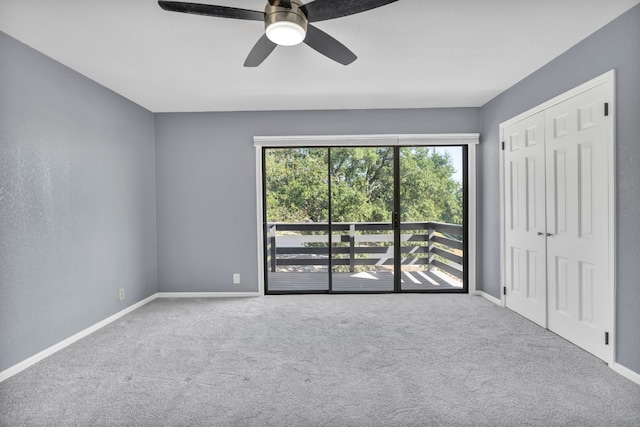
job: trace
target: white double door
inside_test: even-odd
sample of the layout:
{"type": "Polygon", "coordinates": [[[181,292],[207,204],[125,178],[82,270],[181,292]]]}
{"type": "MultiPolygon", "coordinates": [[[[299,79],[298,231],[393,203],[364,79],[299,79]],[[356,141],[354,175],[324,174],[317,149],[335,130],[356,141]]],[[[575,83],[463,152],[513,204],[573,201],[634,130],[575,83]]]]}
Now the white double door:
{"type": "Polygon", "coordinates": [[[506,127],[503,134],[505,143],[504,159],[505,243],[505,304],[511,309],[605,360],[609,359],[608,337],[611,321],[611,295],[609,245],[609,190],[608,136],[612,118],[604,115],[608,92],[606,85],[601,85],[506,127]]]}

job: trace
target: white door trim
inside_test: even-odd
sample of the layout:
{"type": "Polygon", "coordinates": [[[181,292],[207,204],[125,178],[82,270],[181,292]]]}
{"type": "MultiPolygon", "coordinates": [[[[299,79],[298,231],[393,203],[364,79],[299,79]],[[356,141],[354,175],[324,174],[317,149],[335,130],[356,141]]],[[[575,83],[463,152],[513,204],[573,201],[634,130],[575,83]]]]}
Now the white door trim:
{"type": "Polygon", "coordinates": [[[467,211],[468,231],[468,293],[472,295],[476,294],[476,273],[477,269],[476,258],[477,251],[476,246],[476,175],[476,146],[479,142],[480,135],[476,133],[452,133],[450,134],[402,134],[368,135],[315,135],[293,136],[254,136],[256,168],[256,203],[258,271],[258,293],[264,296],[264,250],[262,238],[263,228],[263,185],[262,181],[263,167],[262,148],[267,147],[320,146],[324,147],[331,146],[433,146],[464,145],[468,146],[467,155],[467,185],[468,207],[467,211]]]}
{"type": "Polygon", "coordinates": [[[475,145],[479,143],[479,133],[453,133],[451,134],[380,134],[358,135],[309,135],[287,136],[254,136],[254,146],[259,147],[283,147],[300,146],[304,147],[317,146],[325,147],[330,146],[416,146],[467,145],[475,145]]]}
{"type": "MultiPolygon", "coordinates": [[[[609,343],[610,352],[607,362],[611,367],[615,363],[616,331],[615,319],[616,313],[616,245],[616,229],[615,225],[616,211],[616,163],[615,158],[616,154],[615,129],[615,70],[611,70],[599,76],[551,99],[504,122],[499,125],[499,145],[504,141],[504,130],[510,125],[539,112],[549,108],[586,91],[601,85],[607,85],[608,93],[609,114],[611,118],[611,125],[607,141],[608,163],[609,170],[608,185],[609,198],[608,203],[609,231],[609,282],[611,283],[610,296],[609,343]]],[[[505,275],[506,267],[505,240],[505,205],[504,194],[505,178],[504,151],[499,149],[500,202],[500,297],[501,305],[505,307],[505,301],[503,289],[506,285],[505,275]]]]}

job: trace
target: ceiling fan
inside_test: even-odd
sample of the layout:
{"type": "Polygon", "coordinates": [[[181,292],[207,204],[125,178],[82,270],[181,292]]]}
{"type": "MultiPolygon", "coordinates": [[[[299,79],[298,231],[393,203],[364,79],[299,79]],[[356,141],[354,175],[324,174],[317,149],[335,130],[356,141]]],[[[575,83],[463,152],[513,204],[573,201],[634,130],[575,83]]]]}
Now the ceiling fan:
{"type": "Polygon", "coordinates": [[[255,67],[261,64],[278,45],[291,46],[303,42],[315,50],[340,64],[347,65],[356,60],[356,55],[334,38],[316,27],[310,23],[347,16],[367,11],[396,1],[398,0],[316,0],[303,5],[299,0],[269,0],[264,12],[231,7],[204,4],[159,0],[159,4],[162,9],[169,11],[233,19],[263,21],[265,25],[265,33],[258,41],[250,52],[244,64],[245,67],[255,67]]]}

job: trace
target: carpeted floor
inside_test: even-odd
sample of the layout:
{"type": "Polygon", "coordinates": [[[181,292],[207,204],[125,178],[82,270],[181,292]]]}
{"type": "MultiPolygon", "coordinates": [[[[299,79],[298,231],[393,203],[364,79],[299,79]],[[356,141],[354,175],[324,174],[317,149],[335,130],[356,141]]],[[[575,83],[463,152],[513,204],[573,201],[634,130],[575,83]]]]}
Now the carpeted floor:
{"type": "Polygon", "coordinates": [[[353,295],[273,296],[245,299],[158,299],[0,384],[0,425],[159,426],[343,426],[514,425],[640,426],[640,386],[610,370],[603,362],[562,339],[524,319],[481,298],[464,295],[389,294],[385,295],[353,295]]]}

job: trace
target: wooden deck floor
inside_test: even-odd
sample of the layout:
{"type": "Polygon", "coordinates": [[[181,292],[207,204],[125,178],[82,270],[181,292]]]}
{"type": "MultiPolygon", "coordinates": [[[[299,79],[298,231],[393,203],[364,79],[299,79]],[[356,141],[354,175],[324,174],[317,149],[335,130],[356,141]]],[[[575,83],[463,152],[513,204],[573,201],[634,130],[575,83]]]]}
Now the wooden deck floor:
{"type": "MultiPolygon", "coordinates": [[[[332,290],[338,292],[368,292],[393,291],[393,272],[381,272],[353,273],[333,273],[332,290]]],[[[269,272],[267,279],[267,291],[285,292],[292,291],[328,291],[328,272],[307,273],[293,272],[269,272]]],[[[403,270],[401,281],[402,290],[409,291],[455,289],[462,289],[463,284],[438,271],[418,272],[414,271],[408,272],[403,270]]]]}

